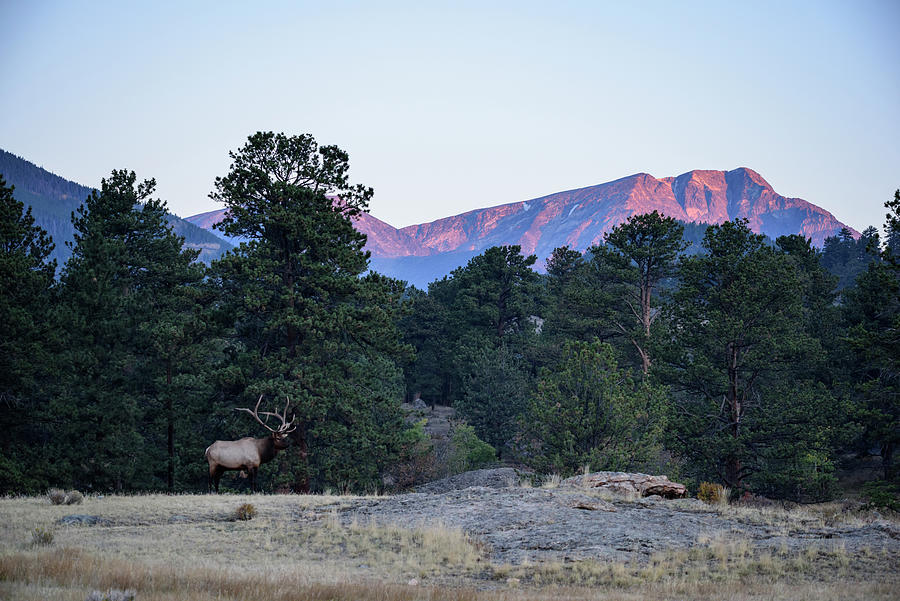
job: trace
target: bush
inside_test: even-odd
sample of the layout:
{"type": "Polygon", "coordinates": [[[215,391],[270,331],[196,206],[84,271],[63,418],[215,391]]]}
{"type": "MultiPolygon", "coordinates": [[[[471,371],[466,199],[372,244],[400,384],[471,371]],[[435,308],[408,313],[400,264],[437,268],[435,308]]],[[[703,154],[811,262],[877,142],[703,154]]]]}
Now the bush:
{"type": "Polygon", "coordinates": [[[885,508],[900,512],[900,484],[882,480],[870,482],[863,484],[863,493],[867,499],[866,508],[885,508]]]}
{"type": "Polygon", "coordinates": [[[492,446],[478,438],[472,426],[465,424],[458,424],[454,426],[452,438],[453,451],[450,460],[451,473],[460,473],[481,468],[496,461],[496,451],[492,446]]]}
{"type": "Polygon", "coordinates": [[[438,470],[434,445],[430,437],[423,431],[427,419],[421,419],[402,432],[401,436],[399,461],[388,469],[383,480],[384,486],[392,490],[405,490],[436,478],[438,470]]]}
{"type": "Polygon", "coordinates": [[[35,527],[32,533],[32,541],[35,546],[46,546],[52,544],[54,539],[54,534],[51,529],[42,527],[35,527]]]}
{"type": "Polygon", "coordinates": [[[727,501],[727,497],[725,489],[722,485],[703,481],[705,482],[701,482],[697,494],[697,498],[708,504],[719,504],[727,501]]]}
{"type": "Polygon", "coordinates": [[[72,490],[66,494],[65,503],[67,505],[72,505],[76,504],[80,505],[83,501],[83,494],[76,490],[72,490]]]}
{"type": "Polygon", "coordinates": [[[48,491],[48,498],[53,505],[60,505],[65,503],[67,498],[66,492],[60,489],[53,488],[48,491]]]}
{"type": "Polygon", "coordinates": [[[573,474],[577,467],[589,463],[594,470],[626,471],[637,469],[659,456],[667,420],[667,389],[633,380],[628,369],[618,367],[615,350],[608,344],[596,340],[592,342],[570,341],[564,345],[561,359],[551,368],[543,369],[524,416],[520,421],[526,456],[522,458],[529,466],[542,473],[559,473],[565,476],[573,474]]]}
{"type": "Polygon", "coordinates": [[[248,521],[255,517],[257,513],[257,511],[253,504],[248,503],[244,503],[238,507],[235,513],[235,519],[243,521],[248,521]]]}

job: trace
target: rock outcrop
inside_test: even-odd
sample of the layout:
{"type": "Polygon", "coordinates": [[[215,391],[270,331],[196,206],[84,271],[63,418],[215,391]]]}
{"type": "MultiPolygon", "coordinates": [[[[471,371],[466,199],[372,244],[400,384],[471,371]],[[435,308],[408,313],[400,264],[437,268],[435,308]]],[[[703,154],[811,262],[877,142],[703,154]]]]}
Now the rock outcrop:
{"type": "Polygon", "coordinates": [[[683,498],[686,494],[686,486],[670,481],[666,475],[658,476],[639,473],[613,472],[604,471],[571,477],[561,482],[560,486],[587,489],[600,489],[626,495],[636,495],[640,497],[655,495],[668,499],[683,498]]]}

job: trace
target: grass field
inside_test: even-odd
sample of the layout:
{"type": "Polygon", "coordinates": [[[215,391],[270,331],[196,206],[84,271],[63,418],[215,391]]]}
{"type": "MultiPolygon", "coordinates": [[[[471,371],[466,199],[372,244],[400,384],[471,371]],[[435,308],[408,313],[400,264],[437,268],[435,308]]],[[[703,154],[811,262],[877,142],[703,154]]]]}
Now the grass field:
{"type": "Polygon", "coordinates": [[[0,498],[0,598],[26,601],[51,599],[83,601],[92,590],[134,589],[137,601],[164,600],[332,600],[369,599],[399,600],[574,599],[809,599],[900,599],[897,556],[881,548],[851,555],[838,544],[813,546],[803,553],[759,553],[741,540],[699,540],[693,548],[659,553],[640,563],[586,561],[555,564],[496,565],[490,561],[489,551],[461,531],[436,523],[400,525],[337,519],[358,498],[335,496],[258,495],[88,496],[81,505],[51,505],[46,497],[0,498]],[[63,526],[56,521],[67,514],[101,515],[106,524],[63,526]],[[257,515],[248,521],[235,519],[236,508],[244,503],[252,503],[257,515]],[[52,543],[40,542],[35,529],[52,534],[52,543]]]}

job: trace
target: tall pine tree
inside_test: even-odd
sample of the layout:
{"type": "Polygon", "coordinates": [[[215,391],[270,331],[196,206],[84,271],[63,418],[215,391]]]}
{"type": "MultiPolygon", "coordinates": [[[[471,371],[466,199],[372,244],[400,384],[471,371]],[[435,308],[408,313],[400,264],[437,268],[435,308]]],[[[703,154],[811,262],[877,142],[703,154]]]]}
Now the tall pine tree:
{"type": "Polygon", "coordinates": [[[396,326],[403,288],[392,280],[376,275],[362,276],[368,265],[364,236],[355,230],[351,221],[366,209],[373,189],[348,183],[348,154],[335,146],[319,146],[311,135],[290,136],[264,131],[251,136],[240,150],[230,153],[233,162],[227,175],[217,179],[211,198],[226,205],[227,215],[218,227],[227,234],[248,240],[213,267],[222,310],[234,325],[234,366],[227,384],[225,404],[245,405],[263,394],[270,402],[290,400],[299,425],[292,435],[294,445],[277,459],[277,484],[299,492],[326,486],[348,486],[359,489],[375,485],[386,460],[393,455],[402,425],[399,409],[403,381],[394,361],[405,353],[396,326]]]}
{"type": "Polygon", "coordinates": [[[161,341],[168,336],[161,333],[177,321],[175,314],[189,309],[183,305],[184,287],[196,284],[202,275],[202,268],[193,263],[198,251],[183,249],[183,239],[175,234],[167,223],[165,202],[152,198],[155,180],[137,183],[134,171],[114,170],[109,178],[103,180],[100,191],[94,191],[72,217],[76,232],[72,256],[63,270],[60,318],[67,332],[60,386],[55,402],[55,413],[63,423],[54,443],[59,448],[55,456],[71,479],[70,484],[94,490],[157,489],[164,485],[167,448],[165,426],[159,419],[161,409],[170,405],[172,379],[164,377],[171,358],[161,341]]]}
{"type": "Polygon", "coordinates": [[[41,456],[49,431],[46,407],[47,397],[42,386],[52,362],[52,352],[56,331],[51,324],[50,316],[56,263],[48,258],[54,247],[46,232],[36,225],[30,209],[14,198],[14,189],[0,176],[0,316],[0,429],[4,434],[0,443],[0,493],[34,491],[47,485],[48,479],[41,456]]]}
{"type": "Polygon", "coordinates": [[[675,404],[671,434],[673,448],[689,459],[697,477],[714,478],[736,489],[753,489],[782,496],[819,497],[827,493],[833,440],[827,434],[833,430],[842,409],[826,388],[812,381],[807,359],[821,355],[815,340],[807,331],[803,305],[804,280],[794,260],[766,244],[764,237],[751,233],[744,219],[708,228],[703,244],[705,253],[682,260],[678,272],[680,285],[667,308],[669,331],[665,344],[659,344],[661,375],[671,385],[675,404]]]}

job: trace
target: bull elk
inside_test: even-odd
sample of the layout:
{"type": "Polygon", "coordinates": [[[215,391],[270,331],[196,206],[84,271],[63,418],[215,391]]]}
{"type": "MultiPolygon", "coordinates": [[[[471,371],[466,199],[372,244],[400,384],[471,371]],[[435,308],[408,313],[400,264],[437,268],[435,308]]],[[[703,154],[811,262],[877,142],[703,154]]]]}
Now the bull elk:
{"type": "Polygon", "coordinates": [[[290,446],[288,434],[297,428],[294,415],[289,423],[287,417],[290,399],[286,403],[284,410],[281,414],[270,412],[260,412],[266,417],[266,421],[260,418],[259,407],[263,397],[261,394],[254,409],[244,408],[234,408],[249,413],[264,427],[272,433],[268,436],[263,438],[248,437],[233,441],[216,441],[206,449],[205,455],[209,465],[209,490],[219,492],[219,481],[224,472],[230,470],[243,470],[249,475],[251,491],[256,491],[257,485],[256,479],[259,466],[272,460],[278,452],[290,446]],[[270,415],[281,420],[281,425],[274,429],[265,423],[270,415]]]}

